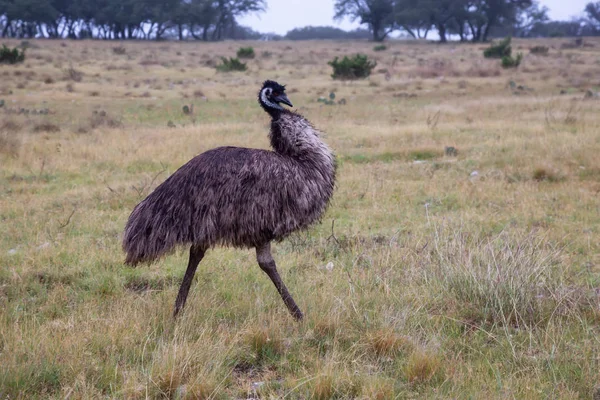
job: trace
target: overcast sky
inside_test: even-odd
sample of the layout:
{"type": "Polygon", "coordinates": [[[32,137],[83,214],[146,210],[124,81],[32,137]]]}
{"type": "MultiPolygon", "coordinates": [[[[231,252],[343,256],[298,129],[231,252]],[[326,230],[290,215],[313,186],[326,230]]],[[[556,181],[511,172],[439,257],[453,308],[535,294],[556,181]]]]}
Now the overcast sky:
{"type": "MultiPolygon", "coordinates": [[[[353,29],[359,25],[346,20],[339,22],[333,20],[334,0],[267,0],[267,12],[256,15],[249,15],[240,19],[240,23],[261,32],[274,32],[280,34],[284,34],[292,29],[309,25],[318,26],[327,25],[336,26],[343,29],[353,29]]],[[[551,9],[549,14],[552,19],[569,19],[573,16],[580,15],[587,4],[590,0],[540,0],[541,3],[551,9]]]]}

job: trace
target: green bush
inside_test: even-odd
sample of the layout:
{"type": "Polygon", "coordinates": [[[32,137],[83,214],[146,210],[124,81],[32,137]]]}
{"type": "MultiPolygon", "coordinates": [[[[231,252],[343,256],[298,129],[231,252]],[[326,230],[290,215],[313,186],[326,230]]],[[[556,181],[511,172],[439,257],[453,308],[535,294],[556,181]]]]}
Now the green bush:
{"type": "Polygon", "coordinates": [[[377,64],[376,62],[368,60],[367,55],[357,54],[350,58],[346,56],[340,61],[337,56],[333,61],[328,62],[328,65],[333,66],[333,74],[331,75],[333,79],[346,80],[362,79],[366,78],[370,75],[372,70],[377,64]]]}
{"type": "Polygon", "coordinates": [[[548,55],[549,49],[547,46],[543,46],[540,45],[536,46],[535,46],[530,49],[530,53],[532,54],[545,56],[548,55]]]}
{"type": "Polygon", "coordinates": [[[520,64],[522,60],[523,55],[522,53],[518,53],[516,57],[508,56],[504,56],[502,59],[502,67],[505,68],[517,68],[520,64]]]}
{"type": "Polygon", "coordinates": [[[374,51],[383,51],[387,50],[387,46],[382,44],[380,45],[378,45],[373,48],[374,51]]]}
{"type": "Polygon", "coordinates": [[[25,58],[25,50],[21,50],[20,52],[18,48],[11,49],[4,45],[0,49],[0,63],[10,64],[14,64],[23,62],[25,58]]]}
{"type": "Polygon", "coordinates": [[[240,58],[251,59],[255,57],[255,53],[253,47],[241,47],[237,52],[237,57],[240,58]]]}
{"type": "Polygon", "coordinates": [[[485,58],[494,58],[501,59],[506,56],[510,57],[512,52],[511,43],[511,37],[509,36],[496,45],[493,44],[489,47],[485,49],[483,54],[485,58]]]}
{"type": "Polygon", "coordinates": [[[221,72],[240,71],[246,71],[247,65],[243,63],[237,58],[230,58],[222,57],[222,63],[216,66],[217,71],[221,72]]]}

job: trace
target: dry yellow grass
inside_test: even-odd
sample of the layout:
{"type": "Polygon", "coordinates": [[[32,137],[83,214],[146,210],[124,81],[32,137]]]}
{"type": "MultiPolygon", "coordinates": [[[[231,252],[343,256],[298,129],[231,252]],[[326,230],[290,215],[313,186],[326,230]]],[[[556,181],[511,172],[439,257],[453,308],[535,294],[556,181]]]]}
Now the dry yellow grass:
{"type": "Polygon", "coordinates": [[[590,398],[600,378],[600,99],[585,98],[585,90],[600,90],[600,40],[585,39],[589,46],[561,50],[564,39],[515,42],[515,48],[527,54],[519,70],[502,70],[496,61],[483,60],[481,45],[461,44],[390,43],[386,51],[375,53],[367,42],[252,42],[257,55],[245,73],[216,73],[214,66],[222,56],[233,56],[242,43],[132,43],[33,41],[24,64],[0,67],[0,165],[0,397],[5,398],[460,398],[590,398]],[[307,317],[303,324],[293,323],[272,284],[256,265],[252,251],[219,249],[209,252],[200,266],[185,313],[174,323],[170,314],[186,261],[185,250],[147,267],[125,268],[119,240],[127,216],[136,203],[191,157],[210,148],[227,145],[267,148],[268,118],[256,104],[255,95],[263,79],[275,79],[287,85],[290,99],[325,135],[339,159],[339,181],[332,205],[320,224],[273,247],[282,276],[307,317]],[[360,51],[378,60],[376,71],[367,81],[333,82],[327,60],[360,51]],[[528,55],[528,48],[541,44],[551,47],[548,57],[528,55]],[[347,104],[329,106],[316,101],[332,92],[347,104]],[[443,155],[446,145],[459,149],[456,156],[443,155]]]}

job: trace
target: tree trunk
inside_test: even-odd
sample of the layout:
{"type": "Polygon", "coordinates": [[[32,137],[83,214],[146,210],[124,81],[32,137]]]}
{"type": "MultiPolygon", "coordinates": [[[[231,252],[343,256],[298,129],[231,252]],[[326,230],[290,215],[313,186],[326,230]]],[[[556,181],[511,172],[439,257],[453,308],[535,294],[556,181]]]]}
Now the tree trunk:
{"type": "Polygon", "coordinates": [[[442,23],[440,23],[436,25],[440,38],[440,42],[442,43],[446,43],[447,41],[446,32],[446,28],[444,24],[442,23]]]}
{"type": "Polygon", "coordinates": [[[493,14],[488,16],[488,21],[483,33],[482,40],[483,42],[487,42],[491,27],[496,23],[496,15],[493,14]]]}
{"type": "Polygon", "coordinates": [[[492,26],[491,23],[488,23],[485,27],[481,41],[486,42],[488,41],[488,37],[491,26],[492,26]]]}
{"type": "Polygon", "coordinates": [[[378,42],[382,42],[384,38],[380,36],[380,32],[381,28],[379,23],[377,22],[371,24],[373,37],[373,41],[378,42]]]}
{"type": "Polygon", "coordinates": [[[419,30],[417,28],[417,33],[412,29],[406,26],[401,27],[415,39],[417,39],[420,34],[419,30]]]}
{"type": "Polygon", "coordinates": [[[459,21],[458,24],[458,31],[461,43],[465,41],[465,25],[463,21],[459,21]]]}
{"type": "Polygon", "coordinates": [[[1,37],[6,37],[7,34],[10,27],[11,27],[12,21],[9,19],[6,20],[6,25],[5,25],[1,35],[1,37]]]}

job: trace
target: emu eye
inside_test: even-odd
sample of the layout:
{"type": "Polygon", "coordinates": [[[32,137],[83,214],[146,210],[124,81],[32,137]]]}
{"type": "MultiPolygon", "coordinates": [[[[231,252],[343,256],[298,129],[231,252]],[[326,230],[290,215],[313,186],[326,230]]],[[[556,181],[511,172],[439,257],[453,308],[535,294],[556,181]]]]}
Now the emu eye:
{"type": "Polygon", "coordinates": [[[279,92],[272,92],[272,96],[276,96],[275,97],[279,96],[279,92]]]}

